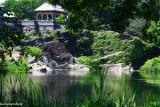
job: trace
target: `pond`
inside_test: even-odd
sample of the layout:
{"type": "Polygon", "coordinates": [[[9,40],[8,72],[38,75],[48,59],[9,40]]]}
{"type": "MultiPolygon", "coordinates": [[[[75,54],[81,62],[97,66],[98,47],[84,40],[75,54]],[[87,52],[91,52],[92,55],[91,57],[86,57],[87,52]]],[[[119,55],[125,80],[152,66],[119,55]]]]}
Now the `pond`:
{"type": "MultiPolygon", "coordinates": [[[[46,88],[48,97],[52,95],[62,98],[63,97],[73,98],[74,97],[83,97],[85,96],[92,97],[93,93],[95,94],[95,91],[94,82],[98,85],[99,85],[100,77],[98,72],[94,71],[79,73],[78,72],[61,70],[62,71],[42,72],[35,72],[31,74],[24,74],[26,73],[21,74],[23,78],[24,79],[28,81],[30,77],[36,86],[37,85],[40,84],[46,88]]],[[[155,73],[140,73],[138,72],[126,73],[115,71],[108,71],[107,74],[104,84],[105,88],[109,90],[113,90],[113,93],[111,94],[111,98],[116,99],[117,99],[123,94],[125,94],[126,98],[127,99],[128,99],[134,96],[135,93],[135,100],[138,105],[143,103],[144,101],[148,101],[152,102],[152,100],[157,101],[159,101],[160,91],[160,86],[159,84],[160,78],[158,78],[159,74],[155,73]],[[154,79],[156,75],[157,79],[154,79]]],[[[14,73],[9,73],[5,76],[5,80],[15,75],[14,73]]],[[[4,89],[7,89],[6,85],[4,89]]]]}

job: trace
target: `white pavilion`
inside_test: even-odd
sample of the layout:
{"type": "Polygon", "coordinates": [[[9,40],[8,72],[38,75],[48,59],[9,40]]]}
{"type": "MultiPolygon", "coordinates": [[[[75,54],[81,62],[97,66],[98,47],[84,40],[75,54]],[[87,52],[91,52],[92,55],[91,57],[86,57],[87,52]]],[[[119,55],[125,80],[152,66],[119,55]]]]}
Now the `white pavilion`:
{"type": "Polygon", "coordinates": [[[57,5],[53,5],[46,3],[42,4],[41,6],[34,10],[37,14],[36,16],[36,20],[38,21],[43,20],[48,20],[46,21],[51,20],[52,20],[52,21],[56,19],[54,18],[56,18],[62,14],[64,15],[64,19],[66,19],[68,14],[68,12],[63,9],[62,8],[61,6],[57,5]]]}

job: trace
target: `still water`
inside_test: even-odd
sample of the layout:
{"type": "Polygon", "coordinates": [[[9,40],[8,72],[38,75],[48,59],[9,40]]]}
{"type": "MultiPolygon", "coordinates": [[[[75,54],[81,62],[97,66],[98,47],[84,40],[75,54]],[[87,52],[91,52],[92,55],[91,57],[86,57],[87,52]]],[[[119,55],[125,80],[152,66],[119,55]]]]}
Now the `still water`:
{"type": "MultiPolygon", "coordinates": [[[[73,71],[65,71],[60,70],[62,71],[42,72],[36,72],[29,74],[23,74],[22,77],[28,81],[30,77],[31,78],[35,85],[40,84],[46,88],[47,92],[47,96],[49,96],[53,95],[57,97],[67,97],[71,98],[76,97],[81,97],[88,96],[92,97],[93,93],[95,93],[94,82],[99,86],[99,82],[100,78],[99,73],[94,71],[86,72],[81,72],[81,73],[73,71]]],[[[126,73],[115,71],[108,71],[107,74],[104,84],[105,88],[109,90],[113,90],[113,93],[111,94],[111,98],[116,99],[118,99],[122,94],[126,94],[126,99],[133,97],[135,93],[135,99],[137,103],[137,104],[141,104],[143,102],[148,99],[151,101],[154,99],[160,100],[160,86],[159,84],[160,78],[159,74],[148,73],[143,75],[138,72],[126,73]],[[149,75],[153,75],[157,77],[156,80],[154,76],[154,79],[149,75]],[[152,83],[147,82],[152,80],[152,83]]],[[[7,74],[4,79],[6,79],[15,75],[13,74],[7,74]]]]}

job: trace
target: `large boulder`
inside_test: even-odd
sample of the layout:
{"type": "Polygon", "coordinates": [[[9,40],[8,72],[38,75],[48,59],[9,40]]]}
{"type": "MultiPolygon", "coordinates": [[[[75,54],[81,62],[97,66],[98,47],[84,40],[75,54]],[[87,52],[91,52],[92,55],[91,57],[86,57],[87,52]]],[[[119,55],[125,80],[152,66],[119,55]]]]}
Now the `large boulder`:
{"type": "Polygon", "coordinates": [[[86,65],[80,64],[69,64],[69,69],[72,71],[79,71],[84,72],[82,71],[86,72],[84,71],[89,71],[89,69],[86,65]]]}
{"type": "Polygon", "coordinates": [[[47,65],[49,67],[55,69],[66,69],[69,64],[73,64],[76,63],[75,59],[73,57],[65,48],[59,41],[55,40],[50,42],[49,42],[41,45],[40,48],[43,52],[43,56],[45,56],[41,58],[41,61],[47,65]]]}
{"type": "Polygon", "coordinates": [[[38,46],[38,47],[48,42],[49,42],[53,41],[53,37],[47,37],[45,38],[38,38],[34,40],[27,42],[25,42],[26,45],[33,46],[38,46]]]}
{"type": "Polygon", "coordinates": [[[124,73],[133,72],[134,70],[132,66],[131,65],[127,65],[124,67],[123,68],[122,63],[117,63],[119,64],[102,64],[102,66],[103,66],[109,70],[112,71],[123,72],[124,73]]]}

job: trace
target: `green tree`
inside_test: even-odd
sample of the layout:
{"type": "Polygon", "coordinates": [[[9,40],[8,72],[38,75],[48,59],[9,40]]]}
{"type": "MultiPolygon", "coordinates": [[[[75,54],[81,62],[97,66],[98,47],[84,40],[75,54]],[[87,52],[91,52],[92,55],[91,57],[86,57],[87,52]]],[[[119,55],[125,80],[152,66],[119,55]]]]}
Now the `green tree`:
{"type": "Polygon", "coordinates": [[[137,18],[133,19],[129,19],[130,24],[129,25],[125,30],[124,34],[127,35],[136,36],[140,38],[142,38],[143,34],[142,33],[143,27],[145,26],[146,22],[146,20],[142,18],[140,19],[137,18]]]}
{"type": "Polygon", "coordinates": [[[154,43],[155,45],[159,47],[160,45],[160,21],[159,21],[156,23],[155,21],[151,21],[148,29],[147,30],[147,38],[148,42],[154,43]]]}
{"type": "Polygon", "coordinates": [[[99,9],[109,8],[109,4],[110,0],[94,0],[90,1],[86,0],[67,0],[69,1],[63,0],[47,0],[52,4],[58,4],[62,6],[63,8],[69,12],[68,18],[66,22],[65,21],[66,25],[65,27],[70,31],[73,31],[74,33],[79,32],[83,31],[82,30],[82,29],[86,29],[90,30],[93,29],[93,13],[96,11],[101,10],[99,9]],[[75,5],[70,5],[73,4],[75,5]]]}
{"type": "Polygon", "coordinates": [[[138,4],[141,0],[94,0],[90,1],[86,0],[63,0],[47,0],[51,3],[54,4],[58,4],[60,5],[69,12],[68,19],[66,23],[66,28],[70,31],[77,32],[81,32],[83,28],[84,29],[92,30],[94,29],[99,29],[101,26],[103,29],[105,24],[107,28],[108,25],[111,25],[113,29],[113,30],[121,32],[123,32],[125,28],[129,25],[129,23],[128,19],[134,16],[134,11],[136,11],[136,8],[138,4]],[[97,24],[99,27],[97,28],[96,28],[97,24]],[[75,5],[70,5],[73,4],[75,5]],[[113,20],[110,20],[111,19],[113,20]]]}

